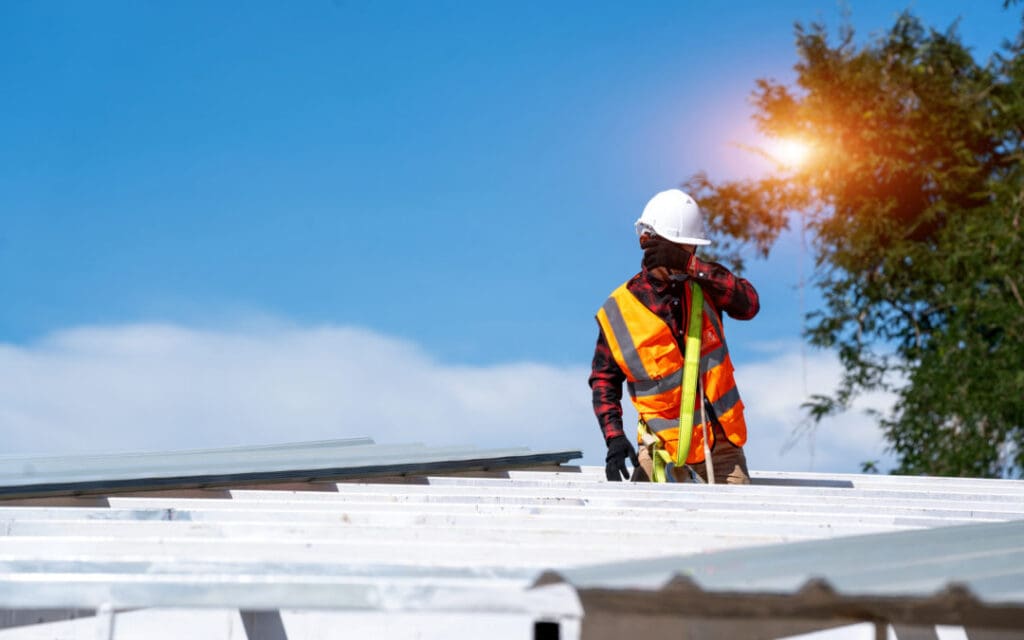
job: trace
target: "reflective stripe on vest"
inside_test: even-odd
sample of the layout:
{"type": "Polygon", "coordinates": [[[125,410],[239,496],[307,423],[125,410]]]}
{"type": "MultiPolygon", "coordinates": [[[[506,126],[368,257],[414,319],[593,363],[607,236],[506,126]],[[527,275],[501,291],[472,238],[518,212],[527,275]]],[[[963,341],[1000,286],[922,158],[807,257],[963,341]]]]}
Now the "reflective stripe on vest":
{"type": "Polygon", "coordinates": [[[611,346],[614,354],[615,352],[617,362],[630,379],[642,379],[647,377],[644,367],[628,329],[617,300],[612,295],[605,303],[599,312],[599,318],[603,315],[607,324],[611,327],[611,331],[605,331],[606,338],[611,346]],[[622,342],[618,341],[621,336],[622,342]]]}
{"type": "MultiPolygon", "coordinates": [[[[678,423],[680,411],[683,353],[667,324],[638,300],[624,284],[615,290],[598,312],[597,319],[615,360],[625,375],[630,396],[642,420],[658,437],[664,447],[673,457],[678,439],[678,423]]],[[[700,370],[706,396],[728,440],[735,445],[742,446],[746,440],[746,428],[742,403],[733,376],[733,370],[719,316],[710,301],[705,299],[700,370]]],[[[695,405],[691,446],[687,462],[691,464],[703,461],[703,436],[699,405],[695,405]]],[[[714,442],[713,430],[708,428],[712,447],[714,442]]],[[[687,282],[687,293],[689,297],[691,282],[687,282]]]]}

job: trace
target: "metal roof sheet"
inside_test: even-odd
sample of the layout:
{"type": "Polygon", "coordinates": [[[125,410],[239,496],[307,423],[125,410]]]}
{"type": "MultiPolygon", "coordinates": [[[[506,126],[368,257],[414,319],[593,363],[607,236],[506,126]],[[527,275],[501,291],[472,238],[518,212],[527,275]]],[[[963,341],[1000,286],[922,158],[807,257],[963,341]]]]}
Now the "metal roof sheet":
{"type": "Polygon", "coordinates": [[[202,487],[211,485],[226,486],[264,482],[331,480],[359,477],[389,476],[407,473],[440,473],[480,469],[494,469],[564,463],[582,456],[580,451],[534,452],[524,448],[482,450],[472,447],[436,448],[420,444],[380,445],[367,438],[356,438],[291,444],[187,451],[99,454],[52,457],[8,456],[0,459],[0,498],[37,497],[87,493],[102,494],[129,491],[202,487]]]}
{"type": "Polygon", "coordinates": [[[638,561],[567,569],[559,577],[579,588],[662,589],[684,578],[703,591],[793,593],[820,579],[834,592],[850,595],[873,595],[932,596],[954,583],[969,590],[977,598],[988,603],[1017,602],[1024,604],[1024,519],[1006,522],[966,525],[826,539],[638,561]]]}
{"type": "Polygon", "coordinates": [[[566,582],[574,587],[588,616],[728,620],[820,620],[823,628],[840,620],[883,621],[888,624],[919,627],[916,637],[935,637],[932,625],[952,625],[986,630],[986,637],[1018,637],[999,635],[1024,630],[1024,520],[978,524],[847,537],[603,565],[545,573],[535,584],[541,587],[566,582]]]}
{"type": "MultiPolygon", "coordinates": [[[[437,449],[385,448],[352,442],[291,447],[284,451],[256,447],[233,452],[252,471],[285,480],[276,486],[179,490],[60,499],[73,506],[48,505],[54,498],[0,502],[0,608],[191,607],[358,611],[518,612],[526,616],[572,616],[579,603],[565,593],[579,591],[585,604],[599,593],[603,603],[629,601],[637,593],[654,594],[669,610],[678,612],[680,593],[700,593],[705,604],[724,592],[779,596],[790,603],[829,592],[834,601],[848,604],[851,597],[919,599],[949,588],[950,579],[967,585],[966,602],[1022,604],[1024,594],[1005,586],[1020,578],[1024,481],[754,472],[752,486],[605,483],[602,468],[560,468],[556,471],[473,472],[473,476],[432,476],[431,465],[457,469],[468,459],[476,469],[490,465],[479,451],[456,453],[450,461],[437,449]],[[336,482],[294,483],[308,477],[309,462],[330,459],[334,469],[361,469],[367,460],[391,460],[402,451],[406,476],[336,482]],[[531,588],[550,569],[568,581],[557,585],[551,573],[538,582],[562,595],[545,598],[531,588]],[[886,567],[895,567],[904,580],[885,580],[886,567]],[[679,557],[666,564],[664,547],[679,557]],[[416,450],[426,456],[417,468],[416,450]]],[[[217,459],[211,452],[181,452],[161,459],[196,469],[217,459]]],[[[533,464],[541,456],[550,465],[572,453],[506,455],[503,449],[498,461],[533,464]]],[[[83,468],[55,458],[45,470],[51,483],[69,468],[83,468]]],[[[117,481],[132,480],[128,470],[147,467],[125,464],[117,481]]],[[[6,473],[26,459],[0,459],[6,473]]],[[[103,466],[93,455],[91,473],[103,466]]]]}

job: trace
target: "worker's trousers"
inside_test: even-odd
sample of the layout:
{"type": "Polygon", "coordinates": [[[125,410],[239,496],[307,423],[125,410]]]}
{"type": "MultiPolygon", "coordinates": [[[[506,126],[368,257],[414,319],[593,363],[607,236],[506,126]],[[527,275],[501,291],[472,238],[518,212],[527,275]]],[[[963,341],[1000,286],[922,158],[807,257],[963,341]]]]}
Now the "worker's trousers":
{"type": "MultiPolygon", "coordinates": [[[[711,454],[716,484],[749,484],[750,480],[745,455],[742,448],[732,445],[723,437],[718,437],[711,454]]],[[[634,474],[634,481],[648,481],[653,475],[653,464],[651,447],[641,447],[638,456],[639,462],[644,474],[634,474]]],[[[700,476],[703,481],[707,482],[706,464],[702,462],[682,468],[671,468],[676,482],[687,482],[691,481],[689,470],[691,468],[700,476]]]]}

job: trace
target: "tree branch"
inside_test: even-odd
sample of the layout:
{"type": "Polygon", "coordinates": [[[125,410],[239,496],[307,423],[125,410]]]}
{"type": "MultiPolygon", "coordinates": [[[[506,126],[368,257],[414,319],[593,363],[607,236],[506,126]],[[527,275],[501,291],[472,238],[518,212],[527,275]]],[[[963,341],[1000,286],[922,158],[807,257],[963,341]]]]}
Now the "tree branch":
{"type": "Polygon", "coordinates": [[[1021,295],[1016,285],[1012,279],[1008,274],[1004,274],[1004,280],[1009,286],[1018,304],[1024,309],[1024,300],[1021,295]]]}

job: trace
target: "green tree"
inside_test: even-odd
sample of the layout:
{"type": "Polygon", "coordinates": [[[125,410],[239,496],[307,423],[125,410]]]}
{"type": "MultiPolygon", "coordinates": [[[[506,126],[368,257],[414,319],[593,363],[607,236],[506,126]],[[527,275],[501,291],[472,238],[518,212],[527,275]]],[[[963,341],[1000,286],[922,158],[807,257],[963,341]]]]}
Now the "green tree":
{"type": "Polygon", "coordinates": [[[895,392],[897,400],[892,414],[877,416],[900,463],[895,472],[980,476],[1022,475],[1024,471],[1024,243],[1020,234],[1024,195],[1024,31],[984,64],[976,61],[952,28],[944,32],[925,28],[915,17],[904,13],[887,33],[864,45],[856,45],[851,28],[842,28],[835,43],[822,25],[797,26],[798,75],[794,87],[762,79],[754,92],[755,122],[768,137],[801,139],[812,143],[812,157],[797,168],[780,167],[769,176],[755,180],[713,182],[700,173],[684,183],[707,210],[726,257],[737,262],[747,248],[765,256],[789,220],[801,220],[811,234],[816,265],[814,283],[823,294],[823,308],[808,314],[807,338],[813,345],[836,350],[846,371],[834,396],[817,396],[805,406],[815,420],[845,409],[859,392],[882,389],[895,392]]]}

